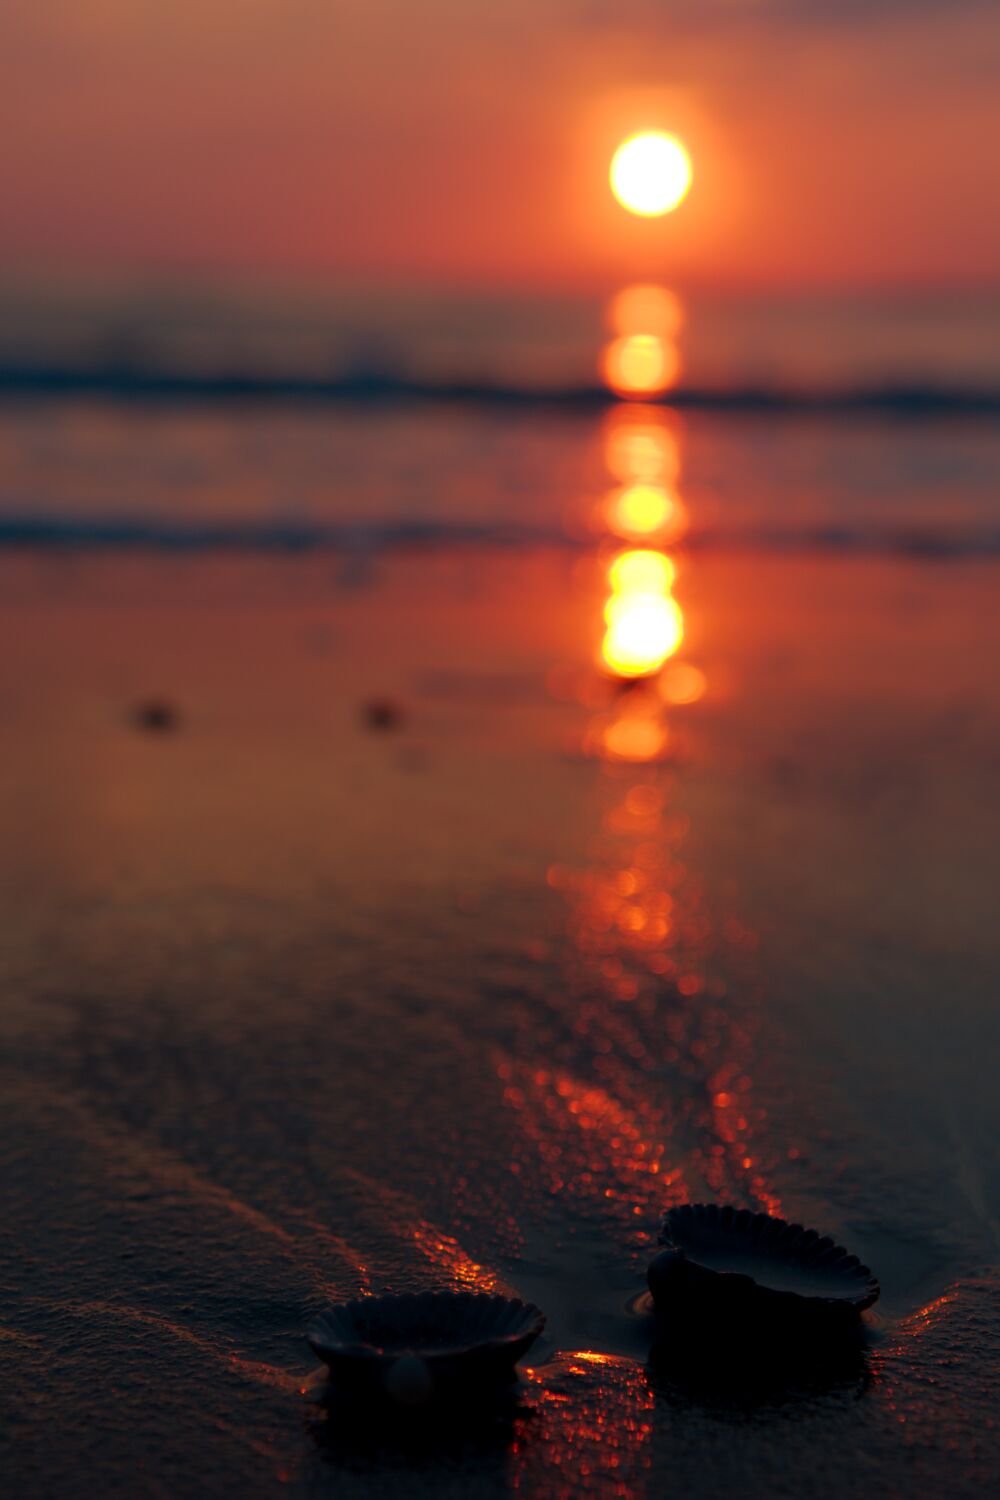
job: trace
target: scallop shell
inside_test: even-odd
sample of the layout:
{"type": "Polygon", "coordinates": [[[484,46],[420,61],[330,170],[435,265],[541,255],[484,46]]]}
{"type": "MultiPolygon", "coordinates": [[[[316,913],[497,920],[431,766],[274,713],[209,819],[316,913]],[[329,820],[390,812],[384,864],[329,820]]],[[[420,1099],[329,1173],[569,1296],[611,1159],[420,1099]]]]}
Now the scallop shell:
{"type": "Polygon", "coordinates": [[[662,1306],[679,1296],[686,1302],[694,1300],[727,1312],[758,1310],[773,1314],[829,1313],[856,1314],[873,1305],[880,1293],[879,1283],[867,1266],[828,1237],[764,1213],[711,1204],[688,1204],[667,1211],[658,1242],[667,1248],[649,1266],[648,1279],[655,1305],[662,1306]]]}
{"type": "Polygon", "coordinates": [[[546,1319],[536,1305],[497,1295],[460,1292],[429,1292],[357,1299],[333,1306],[316,1318],[306,1337],[315,1354],[328,1365],[332,1377],[343,1386],[384,1393],[404,1404],[418,1405],[451,1387],[513,1379],[515,1365],[543,1330],[546,1319]]]}

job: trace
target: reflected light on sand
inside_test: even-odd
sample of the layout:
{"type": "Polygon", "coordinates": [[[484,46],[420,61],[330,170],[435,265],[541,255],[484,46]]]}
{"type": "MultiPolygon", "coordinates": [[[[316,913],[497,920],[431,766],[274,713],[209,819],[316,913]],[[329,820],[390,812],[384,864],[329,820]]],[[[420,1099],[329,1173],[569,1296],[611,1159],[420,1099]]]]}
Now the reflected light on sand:
{"type": "Polygon", "coordinates": [[[584,752],[607,761],[641,764],[665,759],[671,744],[670,732],[663,702],[657,690],[655,678],[637,681],[631,691],[621,697],[612,711],[593,718],[584,741],[584,752]]]}
{"type": "Polygon", "coordinates": [[[680,370],[680,359],[678,351],[674,345],[653,334],[644,333],[622,336],[613,340],[605,349],[601,364],[601,373],[607,385],[615,394],[636,398],[651,397],[661,394],[675,384],[680,370]]]}
{"type": "Polygon", "coordinates": [[[528,1409],[520,1418],[511,1449],[509,1488],[513,1494],[566,1496],[599,1495],[609,1500],[634,1500],[645,1493],[645,1481],[650,1462],[654,1395],[644,1368],[634,1359],[587,1350],[561,1352],[551,1364],[525,1372],[525,1392],[528,1409]]]}
{"type": "Polygon", "coordinates": [[[661,720],[640,716],[626,715],[607,725],[604,731],[602,749],[604,756],[611,760],[640,764],[656,760],[662,757],[667,747],[668,739],[667,727],[661,720]]]}
{"type": "Polygon", "coordinates": [[[677,706],[695,703],[705,696],[707,684],[705,674],[701,669],[689,663],[677,662],[667,667],[658,680],[658,690],[664,702],[677,706]]]}

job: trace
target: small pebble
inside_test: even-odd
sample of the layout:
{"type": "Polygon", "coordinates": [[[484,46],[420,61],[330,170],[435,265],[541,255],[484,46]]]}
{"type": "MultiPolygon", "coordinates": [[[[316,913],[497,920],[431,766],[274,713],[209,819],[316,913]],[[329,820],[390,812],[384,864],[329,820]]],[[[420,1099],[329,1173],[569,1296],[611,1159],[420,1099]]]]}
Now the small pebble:
{"type": "Polygon", "coordinates": [[[368,729],[377,732],[388,732],[398,730],[404,722],[405,715],[400,705],[387,698],[379,698],[367,701],[362,708],[363,721],[368,729]]]}
{"type": "Polygon", "coordinates": [[[132,719],[136,728],[151,733],[171,732],[179,726],[179,716],[177,710],[169,701],[162,699],[150,699],[136,706],[133,712],[132,719]]]}

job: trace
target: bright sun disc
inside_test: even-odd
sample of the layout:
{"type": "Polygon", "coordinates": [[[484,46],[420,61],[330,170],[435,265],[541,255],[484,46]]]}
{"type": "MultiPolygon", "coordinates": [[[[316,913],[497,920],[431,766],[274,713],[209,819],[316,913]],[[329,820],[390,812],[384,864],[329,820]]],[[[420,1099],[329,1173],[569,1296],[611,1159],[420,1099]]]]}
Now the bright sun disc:
{"type": "Polygon", "coordinates": [[[676,208],[685,196],[690,186],[692,174],[690,159],[683,145],[674,137],[664,132],[641,132],[627,139],[616,151],[611,164],[610,179],[613,192],[620,203],[631,212],[643,216],[659,216],[676,208]]]}

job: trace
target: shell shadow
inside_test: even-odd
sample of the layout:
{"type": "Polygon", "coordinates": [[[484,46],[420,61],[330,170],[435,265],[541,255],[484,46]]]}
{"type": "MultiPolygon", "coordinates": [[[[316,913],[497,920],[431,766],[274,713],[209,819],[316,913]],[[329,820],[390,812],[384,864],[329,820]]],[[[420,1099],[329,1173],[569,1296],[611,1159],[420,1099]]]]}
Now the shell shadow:
{"type": "Polygon", "coordinates": [[[452,1478],[468,1464],[479,1488],[492,1472],[500,1485],[507,1470],[507,1454],[513,1439],[534,1416],[519,1382],[482,1387],[464,1396],[456,1393],[418,1408],[403,1407],[391,1400],[349,1395],[332,1383],[317,1393],[318,1412],[306,1425],[322,1462],[348,1472],[364,1472],[385,1482],[385,1493],[393,1493],[397,1475],[402,1486],[404,1476],[418,1471],[432,1484],[436,1474],[452,1478]]]}
{"type": "Polygon", "coordinates": [[[322,1414],[308,1425],[323,1460],[347,1471],[372,1473],[387,1494],[402,1487],[398,1476],[420,1470],[435,1489],[439,1478],[461,1472],[467,1463],[478,1479],[493,1461],[499,1483],[506,1465],[505,1451],[532,1412],[517,1375],[517,1362],[542,1333],[545,1320],[537,1306],[497,1295],[460,1292],[427,1292],[358,1299],[326,1309],[311,1325],[307,1340],[328,1369],[326,1382],[312,1392],[322,1414]]]}
{"type": "Polygon", "coordinates": [[[770,1412],[835,1394],[848,1399],[861,1399],[872,1381],[867,1332],[862,1323],[818,1327],[809,1321],[797,1327],[767,1318],[717,1318],[695,1313],[650,1319],[652,1340],[647,1369],[653,1394],[673,1405],[695,1405],[736,1421],[763,1416],[770,1412]]]}

